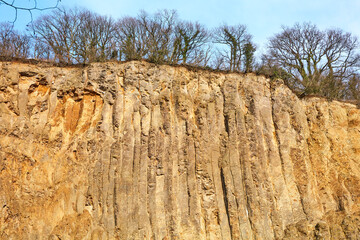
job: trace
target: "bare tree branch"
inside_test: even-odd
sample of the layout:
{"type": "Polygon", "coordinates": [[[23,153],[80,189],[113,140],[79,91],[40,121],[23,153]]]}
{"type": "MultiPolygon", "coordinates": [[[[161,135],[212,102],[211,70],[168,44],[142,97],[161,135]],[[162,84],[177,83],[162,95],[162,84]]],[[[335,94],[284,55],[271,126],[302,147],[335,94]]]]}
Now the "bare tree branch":
{"type": "Polygon", "coordinates": [[[57,8],[61,0],[54,0],[54,4],[44,7],[38,7],[38,5],[37,0],[31,0],[32,6],[26,5],[22,3],[18,4],[17,4],[16,0],[0,0],[0,6],[3,5],[7,6],[11,8],[15,11],[15,16],[13,21],[11,22],[14,23],[15,23],[18,17],[18,11],[24,11],[29,13],[31,18],[31,23],[33,20],[33,11],[43,11],[57,8]]]}

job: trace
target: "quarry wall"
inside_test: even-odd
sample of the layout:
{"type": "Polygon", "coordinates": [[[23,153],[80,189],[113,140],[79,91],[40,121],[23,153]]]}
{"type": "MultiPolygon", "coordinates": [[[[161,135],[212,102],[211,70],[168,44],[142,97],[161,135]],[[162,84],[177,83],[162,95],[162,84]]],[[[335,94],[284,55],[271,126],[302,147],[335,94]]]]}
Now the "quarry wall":
{"type": "Polygon", "coordinates": [[[353,104],[316,98],[299,99],[279,80],[272,80],[253,74],[221,73],[133,61],[125,63],[96,63],[83,67],[57,67],[11,62],[0,62],[0,239],[265,239],[360,239],[360,110],[353,104]]]}

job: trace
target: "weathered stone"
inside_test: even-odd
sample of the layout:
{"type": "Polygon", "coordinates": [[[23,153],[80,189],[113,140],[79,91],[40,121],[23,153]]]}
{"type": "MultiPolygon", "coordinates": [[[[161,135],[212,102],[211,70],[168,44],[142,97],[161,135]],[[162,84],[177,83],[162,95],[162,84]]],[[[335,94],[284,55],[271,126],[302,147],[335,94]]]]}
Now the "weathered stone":
{"type": "Polygon", "coordinates": [[[355,105],[337,101],[329,102],[320,98],[298,99],[280,80],[272,81],[262,76],[218,73],[200,70],[194,71],[181,67],[162,66],[137,61],[124,63],[97,63],[84,67],[63,68],[5,62],[0,64],[0,239],[360,239],[360,111],[355,105]]]}

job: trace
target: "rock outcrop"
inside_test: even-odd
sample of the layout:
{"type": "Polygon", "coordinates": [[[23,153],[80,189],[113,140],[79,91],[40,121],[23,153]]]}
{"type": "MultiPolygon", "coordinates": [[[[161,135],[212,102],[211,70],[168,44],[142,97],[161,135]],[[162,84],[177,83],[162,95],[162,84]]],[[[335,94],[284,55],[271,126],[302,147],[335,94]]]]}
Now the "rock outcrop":
{"type": "Polygon", "coordinates": [[[55,67],[9,62],[0,62],[0,239],[249,239],[360,239],[360,110],[353,104],[316,98],[299,99],[280,81],[271,81],[263,76],[219,73],[200,70],[189,70],[183,67],[160,66],[144,62],[98,63],[83,67],[55,67]]]}

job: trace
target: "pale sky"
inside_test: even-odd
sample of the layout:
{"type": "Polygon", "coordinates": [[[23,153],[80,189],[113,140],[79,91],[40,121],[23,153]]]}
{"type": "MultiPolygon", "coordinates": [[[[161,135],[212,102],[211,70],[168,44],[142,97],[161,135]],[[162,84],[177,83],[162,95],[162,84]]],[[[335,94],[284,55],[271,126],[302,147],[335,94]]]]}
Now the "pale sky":
{"type": "MultiPolygon", "coordinates": [[[[311,22],[317,25],[320,29],[324,29],[332,27],[340,28],[353,34],[360,37],[360,0],[248,0],[184,0],[178,1],[162,0],[62,0],[60,6],[74,7],[74,6],[87,8],[100,14],[109,15],[116,19],[125,16],[135,16],[142,10],[152,13],[160,9],[176,9],[180,18],[184,20],[198,21],[210,28],[226,23],[230,25],[241,24],[247,25],[249,33],[254,36],[253,40],[257,44],[259,51],[265,48],[267,40],[276,33],[281,32],[281,25],[291,26],[298,22],[311,22]]],[[[0,4],[0,21],[12,21],[14,14],[12,10],[0,4]]],[[[25,25],[30,21],[29,15],[25,12],[19,12],[19,19],[16,23],[16,29],[25,29],[25,25]]],[[[55,0],[37,0],[39,5],[51,2],[55,2],[55,0]]],[[[24,0],[18,0],[15,2],[24,2],[24,0]]],[[[35,17],[40,13],[34,13],[35,17]]]]}

